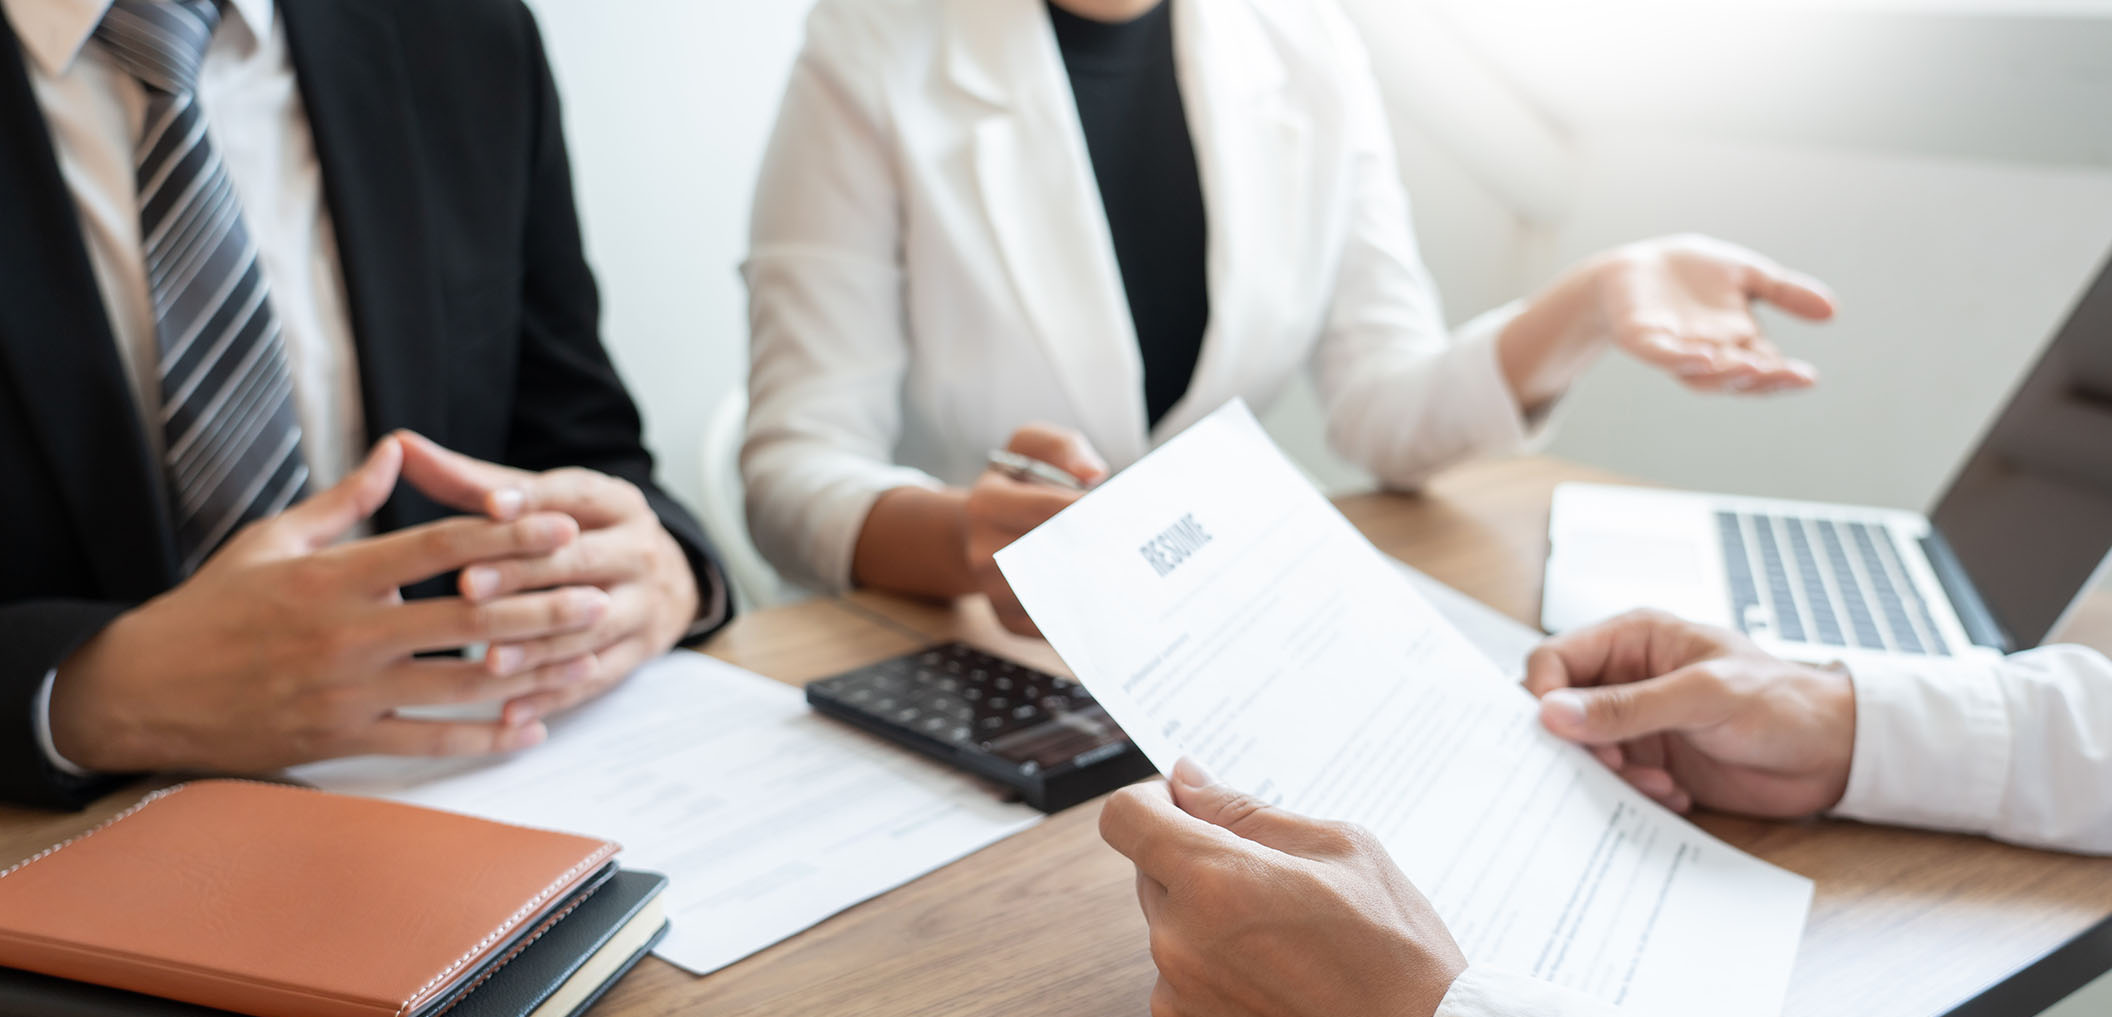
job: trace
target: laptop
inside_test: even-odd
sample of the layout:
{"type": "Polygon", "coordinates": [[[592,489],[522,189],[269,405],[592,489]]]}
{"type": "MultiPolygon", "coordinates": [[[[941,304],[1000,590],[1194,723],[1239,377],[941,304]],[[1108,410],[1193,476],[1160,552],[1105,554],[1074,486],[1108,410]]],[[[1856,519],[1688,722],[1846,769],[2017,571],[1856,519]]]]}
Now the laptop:
{"type": "MultiPolygon", "coordinates": [[[[1554,493],[1541,622],[1552,633],[1575,628],[1635,607],[1651,607],[1743,631],[1780,656],[1814,662],[1891,657],[1990,657],[2040,645],[2105,574],[2112,550],[2112,264],[2107,265],[1957,472],[1931,514],[1846,505],[1580,484],[1561,485],[1554,493]]],[[[1931,399],[1904,409],[1909,413],[1943,413],[1942,402],[1931,399]]]]}
{"type": "Polygon", "coordinates": [[[2112,933],[2112,918],[2107,918],[2044,957],[1945,1012],[1943,1017],[2081,1017],[2103,1013],[2104,1002],[2112,998],[2112,933]]]}

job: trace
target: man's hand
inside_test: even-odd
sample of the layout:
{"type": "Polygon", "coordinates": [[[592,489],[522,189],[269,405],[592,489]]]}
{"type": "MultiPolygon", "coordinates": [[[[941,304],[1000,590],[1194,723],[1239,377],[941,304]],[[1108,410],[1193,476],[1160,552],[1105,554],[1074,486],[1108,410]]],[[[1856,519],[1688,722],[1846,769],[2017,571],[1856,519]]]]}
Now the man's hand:
{"type": "Polygon", "coordinates": [[[1658,612],[1637,612],[1549,640],[1528,658],[1526,686],[1540,699],[1543,724],[1556,735],[1586,746],[1634,786],[1676,811],[1685,812],[1697,805],[1768,818],[1802,817],[1831,809],[1846,791],[1855,738],[1855,700],[1851,678],[1844,672],[1789,663],[1765,653],[1740,634],[1684,621],[1658,612]]]}
{"type": "Polygon", "coordinates": [[[610,612],[607,594],[578,586],[475,602],[452,598],[405,604],[398,589],[479,561],[535,562],[575,544],[579,528],[566,516],[539,511],[502,523],[476,519],[451,520],[343,545],[337,542],[380,507],[396,485],[404,454],[395,439],[384,439],[360,468],[335,487],[241,531],[176,589],[119,618],[61,665],[51,704],[52,735],[59,753],[82,767],[107,772],[185,769],[256,773],[308,761],[358,754],[473,755],[516,750],[539,742],[546,732],[532,716],[496,723],[446,723],[398,718],[399,707],[479,702],[575,687],[587,677],[586,662],[574,655],[510,665],[412,657],[487,641],[547,640],[590,628],[610,612]]]}
{"type": "MultiPolygon", "coordinates": [[[[970,572],[989,599],[999,619],[1011,632],[1037,637],[1040,632],[1028,616],[995,563],[994,555],[1080,498],[1082,494],[1045,484],[1016,480],[997,471],[986,471],[971,489],[966,504],[967,531],[965,552],[970,572]]],[[[1026,426],[1014,433],[1006,449],[1064,470],[1088,488],[1107,477],[1108,467],[1082,435],[1065,429],[1039,424],[1026,426]]]]}
{"type": "Polygon", "coordinates": [[[700,617],[700,590],[688,560],[635,484],[577,467],[535,474],[466,457],[414,434],[402,433],[405,479],[443,505],[503,522],[536,513],[563,513],[578,522],[579,539],[544,557],[491,560],[470,565],[460,575],[460,592],[469,602],[484,604],[526,592],[584,585],[606,591],[610,607],[594,624],[580,631],[522,639],[493,640],[486,657],[503,670],[532,669],[575,659],[586,660],[587,679],[561,689],[529,692],[507,704],[508,715],[547,716],[608,691],[646,662],[670,650],[700,617]]]}
{"type": "Polygon", "coordinates": [[[1346,1015],[1430,1017],[1467,963],[1438,915],[1371,836],[1359,828],[1298,817],[1215,783],[1190,761],[1181,762],[1168,784],[1137,785],[1116,793],[1103,810],[1100,823],[1103,839],[1137,865],[1139,898],[1151,931],[1151,953],[1161,976],[1150,1000],[1152,1017],[1342,1017],[1346,1015]]]}

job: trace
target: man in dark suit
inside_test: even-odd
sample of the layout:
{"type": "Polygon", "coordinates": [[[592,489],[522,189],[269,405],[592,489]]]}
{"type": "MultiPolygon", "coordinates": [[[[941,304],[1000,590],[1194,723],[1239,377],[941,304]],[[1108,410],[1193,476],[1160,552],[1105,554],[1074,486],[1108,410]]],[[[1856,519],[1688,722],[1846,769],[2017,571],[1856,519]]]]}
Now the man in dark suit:
{"type": "Polygon", "coordinates": [[[610,687],[651,656],[712,631],[731,614],[726,588],[697,524],[654,485],[637,414],[597,337],[598,297],[582,252],[555,92],[534,21],[517,0],[0,0],[0,556],[0,801],[78,806],[119,774],[157,770],[260,771],[320,758],[369,753],[462,755],[516,750],[542,739],[541,718],[610,687]],[[503,700],[492,722],[421,720],[413,706],[503,700]],[[481,661],[433,654],[485,643],[481,661]]]}

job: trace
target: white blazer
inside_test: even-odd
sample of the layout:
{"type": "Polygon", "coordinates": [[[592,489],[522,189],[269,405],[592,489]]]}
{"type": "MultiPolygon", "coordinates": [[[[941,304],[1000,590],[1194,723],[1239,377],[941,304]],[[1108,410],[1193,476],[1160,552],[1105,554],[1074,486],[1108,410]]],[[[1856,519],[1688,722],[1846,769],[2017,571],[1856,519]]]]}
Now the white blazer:
{"type": "Polygon", "coordinates": [[[1155,428],[1147,428],[1141,357],[1074,98],[1043,0],[822,0],[813,12],[761,175],[747,263],[752,335],[751,407],[742,463],[751,528],[761,551],[792,580],[822,590],[847,588],[857,536],[877,496],[901,485],[968,485],[1017,427],[1038,421],[1076,428],[1118,469],[1237,395],[1265,408],[1305,366],[1314,371],[1335,448],[1391,485],[1411,486],[1440,465],[1524,443],[1528,428],[1495,360],[1493,340],[1508,312],[1487,315],[1451,338],[1418,250],[1376,86],[1351,26],[1329,0],[1174,0],[1177,64],[1206,203],[1211,317],[1190,391],[1155,428]]]}

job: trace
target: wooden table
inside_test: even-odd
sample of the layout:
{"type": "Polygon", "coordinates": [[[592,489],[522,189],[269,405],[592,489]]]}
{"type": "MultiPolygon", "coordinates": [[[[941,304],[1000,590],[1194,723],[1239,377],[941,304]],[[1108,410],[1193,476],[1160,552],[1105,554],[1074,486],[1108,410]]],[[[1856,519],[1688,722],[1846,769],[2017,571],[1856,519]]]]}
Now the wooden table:
{"type": "MultiPolygon", "coordinates": [[[[1127,862],[1099,843],[1096,806],[1087,804],[849,912],[713,976],[698,979],[652,958],[612,991],[596,1011],[600,1017],[787,1015],[886,1017],[1142,1015],[1153,976],[1127,862]]],[[[1741,848],[1815,879],[1819,887],[1785,1014],[1921,1017],[2034,959],[2112,911],[2112,862],[2027,851],[1976,839],[1822,821],[1782,826],[1709,815],[1701,825],[1741,848]]],[[[1523,459],[1454,470],[1421,496],[1367,495],[1340,500],[1343,512],[1382,548],[1516,618],[1537,619],[1549,492],[1556,482],[1614,478],[1551,460],[1523,459]]],[[[1048,669],[1062,669],[1047,645],[1003,633],[984,605],[935,606],[863,594],[752,614],[711,644],[712,655],[795,684],[948,638],[960,638],[1048,669]]],[[[139,796],[136,788],[78,815],[57,816],[0,809],[0,860],[25,856],[106,816],[139,796]]],[[[2098,597],[2066,637],[2112,651],[2112,597],[2098,597]]]]}

